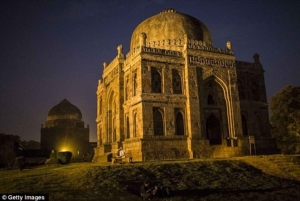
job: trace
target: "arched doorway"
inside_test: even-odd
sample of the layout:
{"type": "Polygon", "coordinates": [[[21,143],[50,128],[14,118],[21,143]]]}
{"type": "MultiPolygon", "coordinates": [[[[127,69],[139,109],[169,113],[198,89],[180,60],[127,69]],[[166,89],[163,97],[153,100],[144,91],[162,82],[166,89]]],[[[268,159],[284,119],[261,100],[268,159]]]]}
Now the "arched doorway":
{"type": "Polygon", "coordinates": [[[222,144],[222,140],[221,125],[220,120],[213,114],[211,114],[206,121],[206,134],[207,138],[209,141],[210,145],[220,145],[222,144]]]}
{"type": "Polygon", "coordinates": [[[226,87],[222,81],[218,78],[214,76],[209,76],[204,82],[203,89],[201,93],[201,106],[203,110],[201,117],[205,122],[206,126],[203,131],[203,135],[209,140],[211,145],[222,145],[222,140],[231,135],[229,129],[230,127],[228,118],[230,117],[229,113],[227,106],[226,95],[227,97],[226,87]]]}
{"type": "Polygon", "coordinates": [[[247,120],[245,115],[242,115],[242,128],[243,134],[244,136],[248,136],[248,131],[247,120]]]}

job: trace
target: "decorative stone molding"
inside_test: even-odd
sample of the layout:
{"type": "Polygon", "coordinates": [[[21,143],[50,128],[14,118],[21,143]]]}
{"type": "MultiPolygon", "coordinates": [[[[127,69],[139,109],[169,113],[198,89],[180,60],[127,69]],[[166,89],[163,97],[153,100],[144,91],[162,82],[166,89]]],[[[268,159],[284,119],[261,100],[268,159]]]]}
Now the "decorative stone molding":
{"type": "Polygon", "coordinates": [[[165,9],[161,12],[160,13],[160,14],[165,13],[173,12],[177,13],[177,11],[175,9],[171,8],[167,8],[165,9]]]}
{"type": "Polygon", "coordinates": [[[189,64],[203,65],[210,66],[216,66],[226,68],[235,68],[235,60],[228,60],[220,59],[208,58],[197,56],[190,56],[189,54],[188,58],[189,64]]]}

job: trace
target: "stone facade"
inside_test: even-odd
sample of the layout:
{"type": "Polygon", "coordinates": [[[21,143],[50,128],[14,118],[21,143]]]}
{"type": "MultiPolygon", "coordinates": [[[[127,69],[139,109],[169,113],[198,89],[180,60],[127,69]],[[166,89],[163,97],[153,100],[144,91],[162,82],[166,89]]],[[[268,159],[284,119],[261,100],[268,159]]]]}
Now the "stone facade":
{"type": "Polygon", "coordinates": [[[49,111],[45,125],[42,125],[41,132],[41,149],[44,150],[67,151],[71,151],[73,155],[72,157],[73,159],[80,158],[84,155],[86,155],[89,149],[89,129],[88,125],[85,129],[84,123],[82,120],[82,115],[80,110],[75,106],[71,104],[68,100],[65,99],[55,106],[49,111]]]}
{"type": "Polygon", "coordinates": [[[130,50],[125,59],[121,45],[117,47],[117,56],[108,65],[105,61],[103,75],[98,84],[97,95],[97,130],[98,142],[95,151],[94,161],[107,161],[117,150],[122,145],[125,149],[127,154],[135,161],[213,157],[224,157],[239,156],[249,154],[249,135],[254,136],[260,143],[256,144],[257,153],[272,153],[276,148],[275,140],[270,137],[270,131],[268,109],[264,80],[264,71],[259,59],[259,55],[255,54],[253,63],[237,61],[233,53],[230,42],[227,42],[227,49],[214,48],[209,31],[203,23],[192,17],[178,12],[173,9],[169,9],[147,19],[137,26],[132,35],[130,50]]]}

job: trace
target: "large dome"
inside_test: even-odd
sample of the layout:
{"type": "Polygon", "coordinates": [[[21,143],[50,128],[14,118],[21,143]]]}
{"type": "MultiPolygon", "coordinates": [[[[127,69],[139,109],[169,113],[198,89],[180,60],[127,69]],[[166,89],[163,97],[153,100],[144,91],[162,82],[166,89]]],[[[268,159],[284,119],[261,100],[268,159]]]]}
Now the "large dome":
{"type": "Polygon", "coordinates": [[[202,41],[208,46],[212,46],[212,41],[211,36],[208,29],[202,22],[195,18],[191,16],[184,14],[178,12],[173,9],[166,9],[166,10],[145,20],[137,26],[132,35],[131,40],[131,44],[130,48],[133,49],[140,46],[141,40],[142,35],[146,36],[146,46],[159,48],[160,47],[166,48],[169,45],[183,46],[184,35],[186,35],[188,39],[193,40],[202,41]]]}
{"type": "Polygon", "coordinates": [[[60,120],[67,119],[80,120],[82,119],[82,115],[80,110],[75,106],[68,101],[69,100],[64,99],[58,104],[52,108],[49,112],[47,117],[47,121],[52,120],[60,120]]]}

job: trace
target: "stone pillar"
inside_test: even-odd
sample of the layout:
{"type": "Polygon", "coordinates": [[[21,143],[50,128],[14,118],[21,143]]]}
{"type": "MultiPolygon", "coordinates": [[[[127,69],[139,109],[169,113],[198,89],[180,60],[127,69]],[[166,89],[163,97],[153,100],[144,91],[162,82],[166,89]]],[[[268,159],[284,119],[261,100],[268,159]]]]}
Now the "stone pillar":
{"type": "Polygon", "coordinates": [[[117,57],[120,58],[124,58],[123,49],[122,45],[120,45],[117,47],[118,53],[117,57]]]}
{"type": "MultiPolygon", "coordinates": [[[[187,49],[183,51],[183,56],[185,57],[184,82],[184,94],[185,94],[187,98],[186,103],[186,117],[185,124],[186,122],[187,142],[187,148],[191,159],[194,157],[194,153],[193,140],[200,137],[201,127],[200,129],[198,120],[199,122],[200,113],[198,92],[197,75],[197,71],[196,66],[192,66],[189,62],[189,58],[188,49],[187,49]]],[[[187,39],[185,36],[185,43],[187,43],[187,39]]]]}
{"type": "Polygon", "coordinates": [[[183,40],[184,46],[184,50],[187,50],[188,40],[187,36],[188,35],[184,34],[184,42],[183,40]]]}
{"type": "Polygon", "coordinates": [[[259,54],[255,53],[257,54],[254,54],[253,59],[254,57],[254,63],[259,64],[260,64],[259,54]]]}
{"type": "Polygon", "coordinates": [[[192,145],[192,139],[193,138],[189,137],[187,139],[187,145],[189,153],[189,158],[192,159],[194,158],[194,153],[192,145]]]}
{"type": "Polygon", "coordinates": [[[227,49],[227,50],[232,51],[232,45],[230,41],[227,41],[226,45],[227,49]]]}
{"type": "Polygon", "coordinates": [[[103,64],[104,70],[107,66],[107,62],[104,62],[103,64]]]}

